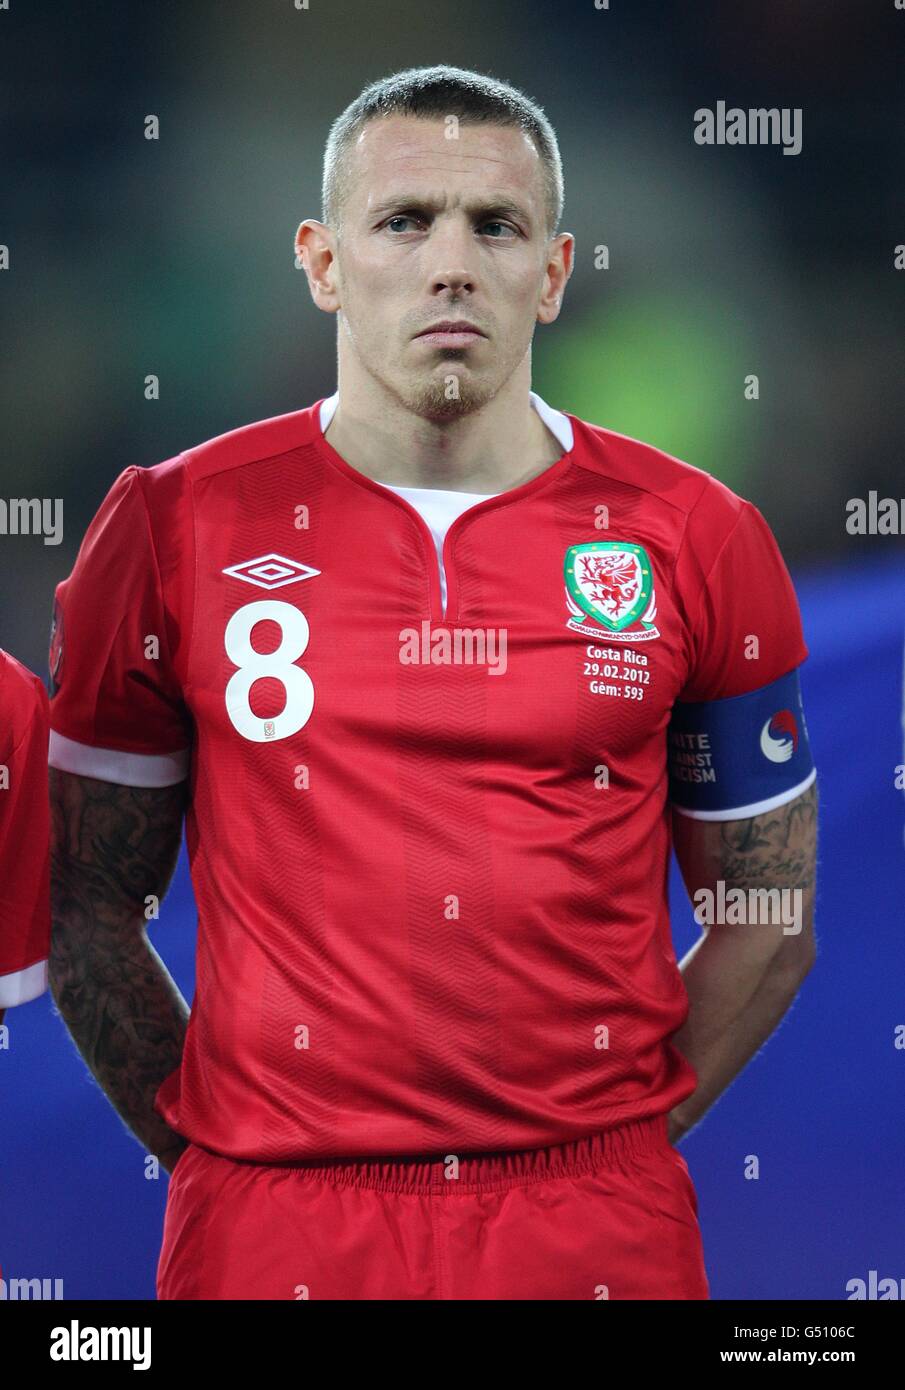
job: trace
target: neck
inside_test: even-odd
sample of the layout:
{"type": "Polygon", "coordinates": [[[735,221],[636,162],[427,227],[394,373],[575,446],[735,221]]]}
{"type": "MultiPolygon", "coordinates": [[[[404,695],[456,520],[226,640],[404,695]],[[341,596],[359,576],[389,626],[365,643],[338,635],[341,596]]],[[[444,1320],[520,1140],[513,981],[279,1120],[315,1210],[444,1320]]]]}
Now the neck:
{"type": "Polygon", "coordinates": [[[477,410],[452,420],[436,421],[417,416],[377,383],[368,392],[348,391],[340,380],[338,405],[324,438],[354,469],[377,481],[396,485],[486,493],[505,491],[518,486],[544,471],[562,455],[562,446],[545,425],[529,402],[530,377],[517,372],[495,397],[477,410]]]}

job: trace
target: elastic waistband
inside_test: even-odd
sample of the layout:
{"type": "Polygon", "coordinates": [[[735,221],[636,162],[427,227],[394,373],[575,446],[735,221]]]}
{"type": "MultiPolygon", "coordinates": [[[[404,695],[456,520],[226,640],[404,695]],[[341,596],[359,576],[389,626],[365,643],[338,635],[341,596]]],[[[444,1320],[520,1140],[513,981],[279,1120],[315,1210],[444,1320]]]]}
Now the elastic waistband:
{"type": "Polygon", "coordinates": [[[396,1160],[338,1160],[288,1165],[254,1165],[305,1179],[337,1185],[400,1192],[426,1191],[436,1195],[507,1188],[629,1163],[636,1156],[668,1150],[667,1116],[661,1115],[630,1122],[591,1136],[545,1148],[462,1156],[452,1154],[436,1159],[396,1160]]]}

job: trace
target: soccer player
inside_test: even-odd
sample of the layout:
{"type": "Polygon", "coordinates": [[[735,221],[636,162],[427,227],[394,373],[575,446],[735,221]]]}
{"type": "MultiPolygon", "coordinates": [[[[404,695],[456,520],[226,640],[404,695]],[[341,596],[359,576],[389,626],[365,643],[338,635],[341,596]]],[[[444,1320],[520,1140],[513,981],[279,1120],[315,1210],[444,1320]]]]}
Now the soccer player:
{"type": "Polygon", "coordinates": [[[0,1024],[7,1008],[25,1003],[41,995],[47,987],[50,938],[49,869],[49,807],[47,791],[49,712],[47,691],[40,679],[4,650],[0,648],[0,1024]]]}
{"type": "Polygon", "coordinates": [[[796,670],[807,656],[795,594],[771,533],[757,509],[700,469],[552,407],[531,391],[531,335],[557,317],[572,266],[573,236],[559,231],[563,182],[555,135],[542,110],[511,86],[457,68],[405,71],[370,86],[333,124],[325,156],[323,222],[304,220],[295,241],[315,305],[338,318],[338,391],[306,408],[234,430],[151,468],[127,467],[114,482],[56,599],[66,629],[62,679],[52,702],[51,756],[58,825],[52,986],[74,1038],[124,1120],[172,1172],[157,1287],[164,1299],[699,1299],[708,1297],[695,1193],[675,1140],[701,1117],[779,1023],[811,965],[816,796],[796,670]],[[162,898],[177,855],[184,812],[198,913],[197,990],[190,1014],[145,936],[147,898],[162,898]],[[689,891],[702,897],[704,932],[679,969],[670,940],[666,875],[672,836],[689,891]],[[796,895],[797,913],[727,910],[756,891],[796,895]]]}

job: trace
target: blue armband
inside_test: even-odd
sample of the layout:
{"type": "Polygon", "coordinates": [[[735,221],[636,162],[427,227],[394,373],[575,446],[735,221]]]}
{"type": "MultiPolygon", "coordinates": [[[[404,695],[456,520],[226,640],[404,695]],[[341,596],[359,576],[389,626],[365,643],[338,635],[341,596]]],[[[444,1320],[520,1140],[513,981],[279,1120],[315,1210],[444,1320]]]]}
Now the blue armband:
{"type": "Polygon", "coordinates": [[[674,704],[667,735],[670,800],[676,810],[703,820],[727,820],[758,815],[800,795],[816,777],[801,699],[798,667],[765,687],[738,696],[707,702],[674,704]]]}

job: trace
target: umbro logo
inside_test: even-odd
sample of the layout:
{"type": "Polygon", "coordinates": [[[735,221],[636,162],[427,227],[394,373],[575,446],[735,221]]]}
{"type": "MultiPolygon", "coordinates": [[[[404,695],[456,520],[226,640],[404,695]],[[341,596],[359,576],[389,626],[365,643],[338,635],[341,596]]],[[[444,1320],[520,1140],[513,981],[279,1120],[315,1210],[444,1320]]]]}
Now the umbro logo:
{"type": "Polygon", "coordinates": [[[321,571],[274,553],[270,553],[223,569],[222,573],[260,587],[270,590],[319,575],[321,571]]]}

